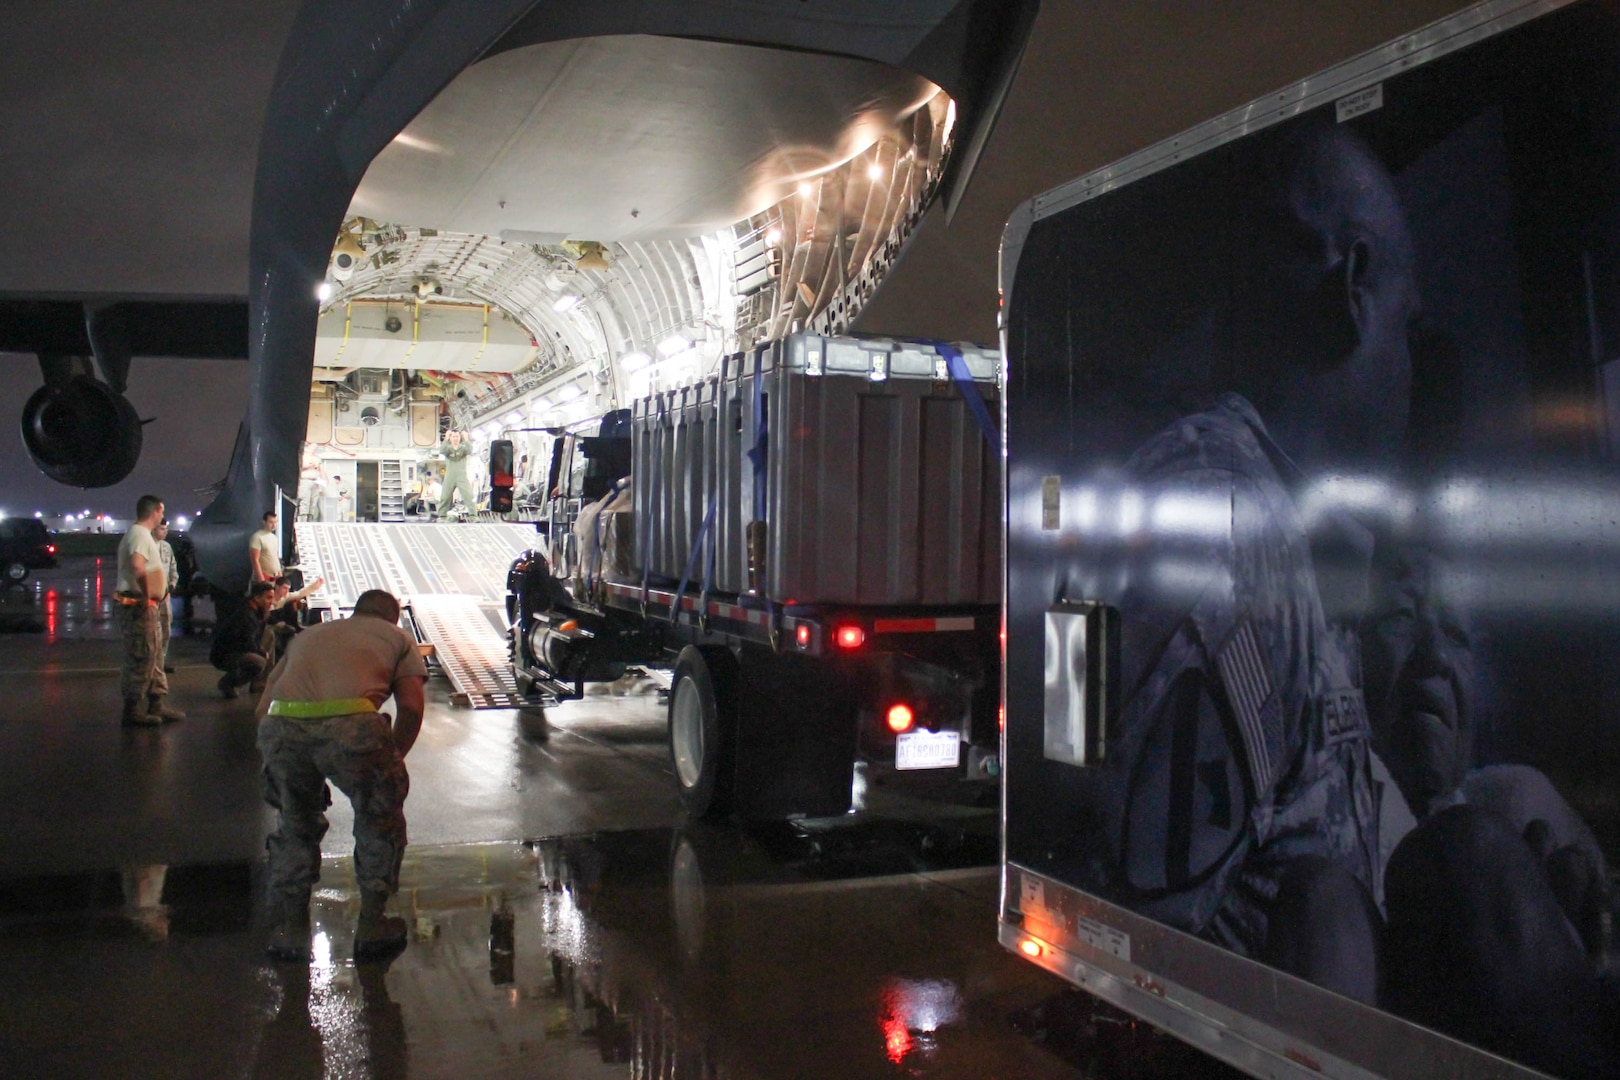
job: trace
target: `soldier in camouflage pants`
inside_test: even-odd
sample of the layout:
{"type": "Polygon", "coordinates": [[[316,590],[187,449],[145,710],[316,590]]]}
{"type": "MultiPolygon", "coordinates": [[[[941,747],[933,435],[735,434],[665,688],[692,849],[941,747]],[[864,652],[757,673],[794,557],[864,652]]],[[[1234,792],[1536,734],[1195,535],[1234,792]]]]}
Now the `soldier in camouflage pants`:
{"type": "Polygon", "coordinates": [[[361,912],[355,940],[356,957],[381,956],[404,945],[406,930],[403,920],[385,915],[385,904],[398,887],[400,867],[407,838],[403,806],[410,786],[403,758],[414,743],[422,723],[426,669],[413,638],[398,626],[399,602],[387,593],[374,589],[357,598],[353,617],[310,627],[292,639],[284,657],[271,674],[259,705],[258,745],[263,757],[267,802],[279,811],[277,828],[267,839],[271,901],[277,924],[267,951],[278,960],[306,960],[309,955],[309,900],[320,869],[320,845],[329,825],[324,811],[330,805],[329,780],[348,796],[354,809],[355,865],[361,896],[361,912]],[[392,696],[398,715],[392,720],[378,709],[392,696]]]}
{"type": "Polygon", "coordinates": [[[162,659],[164,643],[158,608],[144,604],[125,604],[119,609],[124,657],[120,680],[121,695],[125,701],[148,701],[151,697],[167,695],[168,687],[162,659]]]}
{"type": "Polygon", "coordinates": [[[392,895],[397,889],[399,869],[408,837],[403,807],[410,785],[405,765],[392,737],[389,717],[374,712],[313,719],[267,716],[259,728],[258,744],[265,763],[266,801],[280,812],[278,828],[267,840],[272,890],[288,906],[306,905],[320,868],[320,844],[329,826],[324,810],[330,805],[328,779],[350,798],[354,811],[356,874],[362,890],[392,895]]]}

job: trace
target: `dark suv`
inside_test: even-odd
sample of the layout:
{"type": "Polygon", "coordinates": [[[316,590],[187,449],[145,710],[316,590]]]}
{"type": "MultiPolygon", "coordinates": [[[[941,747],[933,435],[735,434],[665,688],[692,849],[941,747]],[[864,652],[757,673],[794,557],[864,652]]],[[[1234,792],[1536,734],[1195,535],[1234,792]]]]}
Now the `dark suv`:
{"type": "Polygon", "coordinates": [[[55,568],[58,564],[56,555],[57,549],[43,523],[36,519],[0,519],[0,570],[3,570],[5,582],[13,584],[22,582],[31,570],[55,568]]]}

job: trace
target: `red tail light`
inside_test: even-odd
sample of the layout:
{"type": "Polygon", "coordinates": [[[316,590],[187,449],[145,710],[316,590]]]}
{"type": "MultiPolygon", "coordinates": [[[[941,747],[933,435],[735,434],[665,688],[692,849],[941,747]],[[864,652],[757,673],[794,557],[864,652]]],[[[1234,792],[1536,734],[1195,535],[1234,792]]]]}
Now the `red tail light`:
{"type": "Polygon", "coordinates": [[[888,710],[886,720],[888,727],[896,734],[903,733],[911,729],[914,723],[914,715],[912,709],[904,703],[897,703],[888,710]]]}
{"type": "Polygon", "coordinates": [[[835,639],[840,648],[851,649],[859,648],[864,642],[865,638],[864,631],[858,626],[851,626],[847,625],[837,629],[835,633],[835,639]]]}
{"type": "Polygon", "coordinates": [[[55,545],[47,545],[46,548],[47,553],[53,555],[56,553],[57,549],[55,545]]]}
{"type": "Polygon", "coordinates": [[[810,642],[811,634],[809,625],[802,623],[796,627],[796,640],[799,647],[804,648],[808,647],[810,642]]]}

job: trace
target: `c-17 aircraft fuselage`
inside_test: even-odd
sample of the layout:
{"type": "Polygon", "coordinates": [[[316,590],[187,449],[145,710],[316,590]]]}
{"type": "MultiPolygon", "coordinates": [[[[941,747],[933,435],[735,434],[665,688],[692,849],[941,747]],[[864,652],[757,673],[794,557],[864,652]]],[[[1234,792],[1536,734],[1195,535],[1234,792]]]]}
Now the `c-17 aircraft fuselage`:
{"type": "MultiPolygon", "coordinates": [[[[660,0],[630,6],[513,0],[479,3],[307,4],[293,26],[272,93],[259,152],[250,247],[249,333],[250,399],[224,488],[192,528],[200,563],[212,582],[229,591],[245,587],[245,540],[280,493],[296,493],[306,431],[322,284],[328,280],[333,245],[369,166],[468,65],[495,60],[504,52],[575,39],[644,35],[789,50],[783,56],[823,55],[831,63],[853,58],[919,75],[949,93],[957,137],[936,184],[936,197],[949,201],[959,194],[1014,69],[1036,5],[985,0],[915,0],[903,5],[846,3],[809,12],[801,5],[705,4],[660,0]]],[[[769,117],[772,103],[739,101],[735,108],[769,117]]],[[[557,146],[590,168],[589,146],[557,146]]]]}

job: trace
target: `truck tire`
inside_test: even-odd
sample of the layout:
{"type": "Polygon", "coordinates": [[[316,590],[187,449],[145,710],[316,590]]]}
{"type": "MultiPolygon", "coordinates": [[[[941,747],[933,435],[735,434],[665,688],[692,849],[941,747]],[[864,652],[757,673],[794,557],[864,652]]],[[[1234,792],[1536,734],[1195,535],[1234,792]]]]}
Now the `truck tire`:
{"type": "Polygon", "coordinates": [[[19,584],[28,577],[29,569],[26,564],[19,560],[15,560],[5,564],[5,580],[11,584],[19,584]]]}
{"type": "Polygon", "coordinates": [[[731,756],[735,719],[735,664],[724,649],[700,649],[689,645],[680,651],[673,673],[668,710],[670,750],[679,796],[688,818],[720,817],[731,810],[732,761],[731,756]]]}

